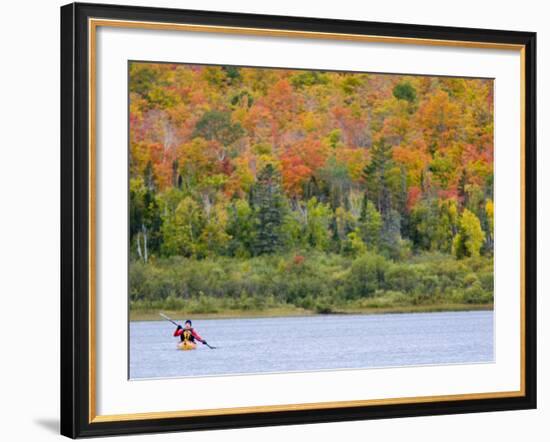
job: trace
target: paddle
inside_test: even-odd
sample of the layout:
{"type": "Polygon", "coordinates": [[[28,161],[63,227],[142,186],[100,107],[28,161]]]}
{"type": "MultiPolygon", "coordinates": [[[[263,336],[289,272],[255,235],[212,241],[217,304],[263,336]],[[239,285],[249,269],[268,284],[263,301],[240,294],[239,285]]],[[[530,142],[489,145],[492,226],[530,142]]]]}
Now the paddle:
{"type": "Polygon", "coordinates": [[[174,325],[178,326],[180,325],[173,320],[161,312],[160,311],[160,316],[174,324],[174,325]]]}
{"type": "MultiPolygon", "coordinates": [[[[165,319],[169,321],[175,325],[178,326],[180,326],[180,324],[179,324],[170,318],[166,315],[161,312],[158,314],[165,319]]],[[[216,349],[216,347],[212,346],[211,346],[206,342],[201,342],[209,348],[212,349],[216,349]]]]}

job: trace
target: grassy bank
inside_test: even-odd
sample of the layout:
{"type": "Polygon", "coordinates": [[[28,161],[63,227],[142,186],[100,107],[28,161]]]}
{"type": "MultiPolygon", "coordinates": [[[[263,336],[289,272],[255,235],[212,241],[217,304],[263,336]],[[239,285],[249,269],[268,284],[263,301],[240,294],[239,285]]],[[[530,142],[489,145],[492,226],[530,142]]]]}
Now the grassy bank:
{"type": "Polygon", "coordinates": [[[130,305],[133,319],[156,318],[159,311],[178,312],[178,316],[203,317],[273,316],[342,313],[372,313],[457,310],[491,308],[493,301],[493,262],[491,257],[478,257],[458,260],[450,255],[438,254],[417,255],[401,261],[394,261],[374,253],[366,253],[356,257],[324,253],[298,253],[265,256],[243,259],[222,257],[200,260],[178,257],[154,260],[148,263],[132,262],[130,266],[130,305]]]}
{"type": "MultiPolygon", "coordinates": [[[[316,311],[292,307],[281,307],[261,310],[221,310],[214,313],[201,313],[197,314],[184,310],[170,311],[164,310],[163,312],[174,318],[211,319],[236,318],[275,317],[288,316],[308,316],[321,314],[316,311]]],[[[379,314],[420,313],[454,311],[468,311],[489,310],[493,310],[493,304],[438,304],[434,305],[381,307],[382,308],[370,307],[353,307],[338,309],[329,314],[379,314]]],[[[159,311],[143,310],[130,310],[130,321],[145,321],[160,320],[159,311]]]]}

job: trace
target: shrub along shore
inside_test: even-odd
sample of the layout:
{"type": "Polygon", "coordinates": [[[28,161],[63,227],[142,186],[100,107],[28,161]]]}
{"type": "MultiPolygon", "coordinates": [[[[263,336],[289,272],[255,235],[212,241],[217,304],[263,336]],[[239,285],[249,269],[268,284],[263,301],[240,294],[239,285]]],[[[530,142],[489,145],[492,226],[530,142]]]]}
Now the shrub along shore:
{"type": "Polygon", "coordinates": [[[309,310],[293,307],[289,307],[269,308],[261,310],[218,310],[214,313],[196,313],[186,310],[160,310],[134,309],[130,311],[130,321],[160,321],[159,310],[173,318],[184,319],[184,318],[203,319],[257,318],[268,317],[307,316],[324,314],[329,315],[347,315],[360,314],[364,315],[383,314],[423,313],[444,312],[493,310],[493,303],[489,304],[452,304],[408,306],[382,307],[370,307],[351,308],[334,311],[330,313],[319,313],[313,310],[309,310]]]}
{"type": "Polygon", "coordinates": [[[309,251],[305,253],[274,254],[242,259],[217,257],[200,260],[180,257],[159,258],[145,264],[136,260],[130,267],[130,312],[132,320],[158,319],[158,311],[169,312],[178,317],[235,317],[280,316],[320,314],[363,314],[493,309],[493,259],[487,256],[473,257],[458,260],[450,254],[429,253],[413,256],[405,261],[393,261],[375,253],[367,252],[357,257],[309,251]]]}

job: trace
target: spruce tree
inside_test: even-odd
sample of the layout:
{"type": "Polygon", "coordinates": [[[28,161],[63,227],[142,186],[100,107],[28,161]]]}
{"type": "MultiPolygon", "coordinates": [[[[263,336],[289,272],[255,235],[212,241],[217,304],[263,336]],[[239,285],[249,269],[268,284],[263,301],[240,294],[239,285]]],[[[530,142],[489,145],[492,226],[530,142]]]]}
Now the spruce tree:
{"type": "Polygon", "coordinates": [[[260,172],[257,178],[253,193],[253,205],[256,211],[257,221],[257,230],[254,247],[254,254],[259,255],[273,253],[282,245],[282,236],[281,227],[283,223],[284,215],[284,201],[281,186],[281,179],[279,173],[272,164],[267,164],[260,172]]]}
{"type": "Polygon", "coordinates": [[[374,202],[378,211],[383,215],[389,212],[392,208],[391,193],[389,187],[387,174],[389,170],[393,165],[392,154],[392,146],[381,139],[379,142],[375,143],[371,149],[371,162],[363,169],[363,175],[366,185],[369,199],[374,202]]]}

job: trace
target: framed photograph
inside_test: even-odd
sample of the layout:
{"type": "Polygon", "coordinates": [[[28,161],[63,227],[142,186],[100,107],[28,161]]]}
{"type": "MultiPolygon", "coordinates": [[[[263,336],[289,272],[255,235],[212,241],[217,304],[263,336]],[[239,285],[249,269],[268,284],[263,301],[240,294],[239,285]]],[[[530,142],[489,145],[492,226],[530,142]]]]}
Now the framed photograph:
{"type": "Polygon", "coordinates": [[[536,37],[535,33],[106,5],[72,4],[61,7],[61,433],[73,437],[276,425],[536,408],[536,200],[535,83],[536,37]]]}

